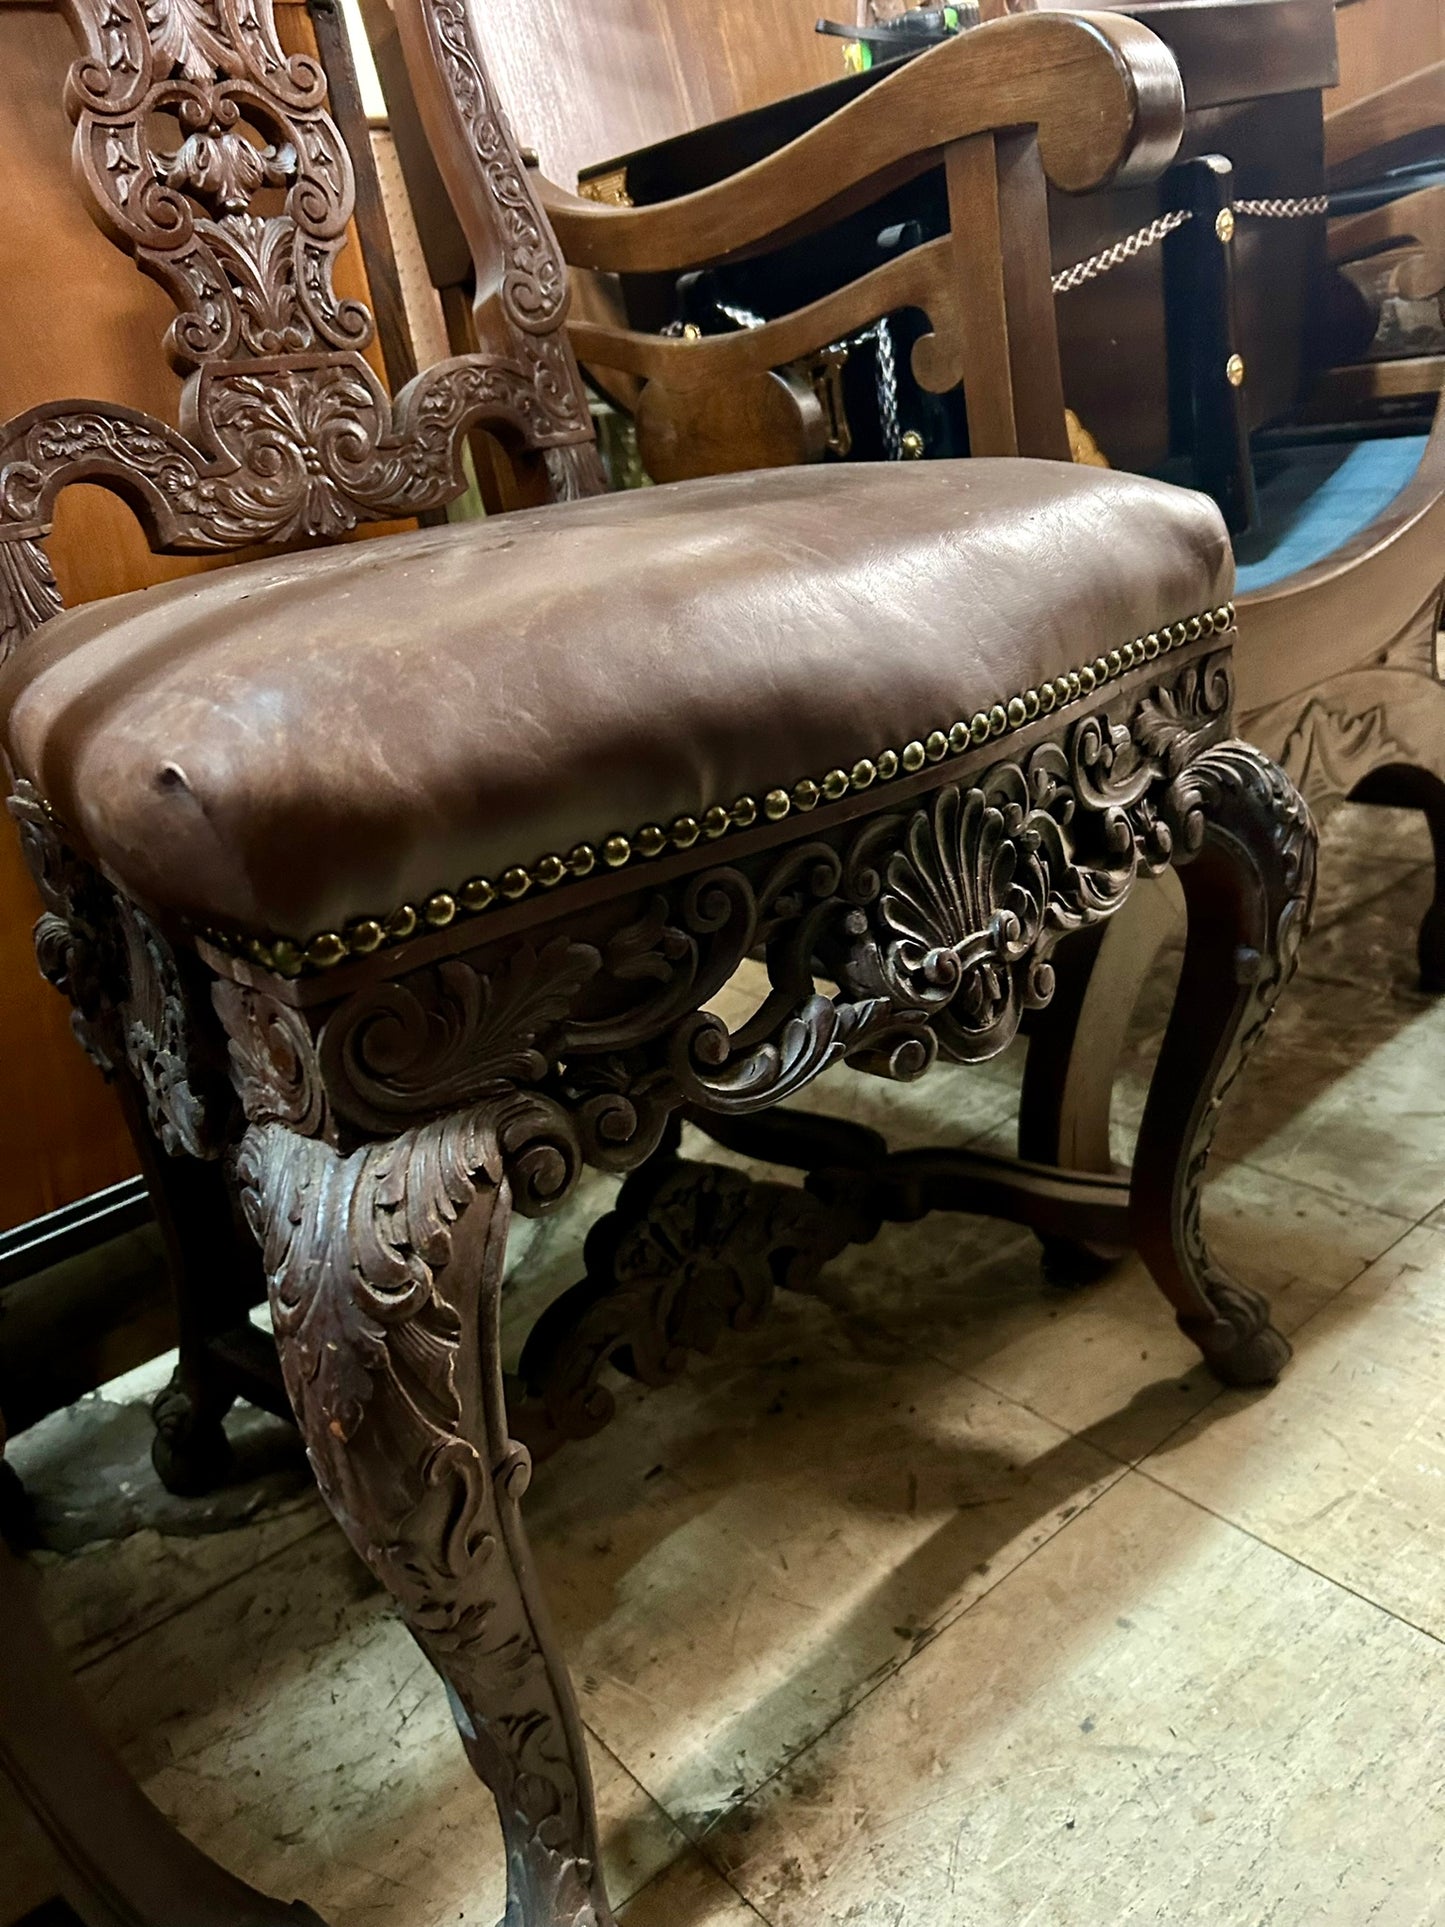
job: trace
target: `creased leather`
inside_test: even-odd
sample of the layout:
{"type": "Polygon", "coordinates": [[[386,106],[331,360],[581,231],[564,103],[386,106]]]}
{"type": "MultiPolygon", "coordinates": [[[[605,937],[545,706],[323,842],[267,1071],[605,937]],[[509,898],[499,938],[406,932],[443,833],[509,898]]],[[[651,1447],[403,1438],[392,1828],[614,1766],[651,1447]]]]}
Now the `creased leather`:
{"type": "Polygon", "coordinates": [[[978,461],[779,470],[703,480],[235,567],[68,612],[43,627],[0,675],[0,705],[14,767],[35,782],[82,847],[144,902],[224,927],[304,935],[545,854],[823,773],[927,734],[1230,595],[1234,572],[1223,524],[1208,499],[1129,475],[1035,461],[978,461]]]}

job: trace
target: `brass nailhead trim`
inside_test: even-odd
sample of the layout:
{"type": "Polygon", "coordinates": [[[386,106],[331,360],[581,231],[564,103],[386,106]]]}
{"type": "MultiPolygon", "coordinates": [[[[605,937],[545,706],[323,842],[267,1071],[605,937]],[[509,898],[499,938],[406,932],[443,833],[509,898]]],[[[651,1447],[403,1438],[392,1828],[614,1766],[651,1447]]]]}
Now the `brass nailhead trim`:
{"type": "Polygon", "coordinates": [[[772,823],[895,778],[972,749],[1071,703],[1168,651],[1232,627],[1234,604],[1227,603],[1136,639],[1052,680],[911,742],[843,768],[767,791],[761,800],[742,795],[729,806],[714,803],[699,818],[681,814],[668,827],[646,824],[631,837],[614,833],[597,845],[579,843],[565,855],[546,854],[530,867],[508,867],[496,881],[474,876],[453,892],[439,889],[420,907],[404,903],[384,918],[359,918],[340,932],[319,932],[303,945],[289,938],[265,940],[208,932],[219,947],[250,958],[266,969],[287,976],[330,969],[349,956],[367,956],[386,944],[407,940],[423,925],[444,928],[460,915],[478,915],[500,900],[517,901],[535,887],[551,890],[569,878],[585,878],[601,864],[616,871],[637,859],[652,859],[754,825],[760,816],[772,823]]]}

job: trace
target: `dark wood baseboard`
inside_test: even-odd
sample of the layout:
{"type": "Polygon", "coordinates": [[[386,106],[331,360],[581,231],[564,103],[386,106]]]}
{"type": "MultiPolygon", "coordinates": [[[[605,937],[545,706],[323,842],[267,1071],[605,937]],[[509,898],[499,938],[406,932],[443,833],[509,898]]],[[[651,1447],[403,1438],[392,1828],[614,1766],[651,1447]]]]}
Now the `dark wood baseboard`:
{"type": "Polygon", "coordinates": [[[0,1234],[0,1291],[150,1221],[153,1211],[143,1178],[137,1177],[120,1182],[0,1234]]]}

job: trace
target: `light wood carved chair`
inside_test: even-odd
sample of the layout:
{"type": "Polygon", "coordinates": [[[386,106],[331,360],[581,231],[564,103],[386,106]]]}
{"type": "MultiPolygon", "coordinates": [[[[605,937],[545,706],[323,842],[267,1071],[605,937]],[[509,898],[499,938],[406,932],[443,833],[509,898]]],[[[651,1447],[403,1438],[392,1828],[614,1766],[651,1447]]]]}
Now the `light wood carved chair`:
{"type": "MultiPolygon", "coordinates": [[[[1269,1383],[1289,1353],[1261,1297],[1214,1263],[1200,1228],[1200,1192],[1219,1108],[1290,975],[1313,899],[1314,827],[1289,779],[1232,733],[1231,557],[1218,514],[1204,497],[1060,463],[1007,460],[769,472],[603,497],[587,406],[566,337],[566,266],[491,90],[466,0],[398,0],[397,17],[425,124],[476,258],[478,354],[431,366],[392,398],[362,357],[371,319],[332,291],[352,187],[317,65],[279,52],[265,0],[225,0],[208,12],[138,0],[67,0],[83,49],[67,84],[77,177],[104,229],[176,302],[166,350],[184,376],[179,427],[99,401],[37,407],[0,430],[0,704],[13,816],[47,907],[36,934],[43,972],[72,999],[79,1039],[128,1093],[152,1164],[211,1173],[172,1226],[198,1262],[229,1245],[226,1185],[260,1246],[284,1378],[324,1496],[450,1688],[468,1755],[500,1807],[515,1927],[608,1923],[583,1733],[528,1556],[521,1511],[533,1458],[605,1422],[612,1366],[655,1382],[850,1243],[929,1208],[990,1208],[1058,1237],[1138,1250],[1206,1360],[1230,1384],[1269,1383]],[[1032,1104],[1046,1113],[1078,1024],[1053,962],[1091,943],[1145,877],[1176,870],[1190,911],[1187,959],[1130,1174],[1103,1176],[949,1150],[899,1155],[773,1108],[835,1064],[900,1080],[993,1056],[1029,1024],[1032,1104]],[[191,553],[290,543],[294,552],[62,612],[43,546],[58,491],[82,480],[120,491],[160,547],[191,553]],[[542,1315],[510,1379],[498,1355],[503,1256],[511,1214],[559,1209],[586,1164],[632,1176],[587,1249],[587,1277],[542,1315]],[[371,520],[432,514],[461,488],[460,439],[481,421],[548,482],[552,504],[491,519],[318,548],[371,520]],[[807,1185],[768,1184],[678,1153],[684,1116],[718,1141],[807,1167],[807,1185]],[[746,958],[762,959],[769,988],[733,1030],[708,1007],[746,958]]],[[[1048,313],[1019,334],[1016,277],[1036,246],[1045,170],[1096,178],[1167,146],[1179,123],[1178,78],[1156,41],[1130,24],[1053,17],[1043,67],[984,98],[945,48],[919,106],[976,223],[956,237],[963,317],[936,354],[994,371],[999,432],[1054,394],[1048,313]]],[[[289,1922],[308,1917],[224,1878],[138,1810],[110,1766],[59,1773],[39,1734],[65,1731],[69,1704],[39,1662],[0,1701],[0,1754],[66,1860],[74,1898],[93,1920],[289,1922]]],[[[783,221],[913,163],[916,132],[881,110],[758,171],[717,214],[741,235],[765,208],[783,221]]],[[[35,1629],[19,1604],[4,1667],[35,1629]]]]}

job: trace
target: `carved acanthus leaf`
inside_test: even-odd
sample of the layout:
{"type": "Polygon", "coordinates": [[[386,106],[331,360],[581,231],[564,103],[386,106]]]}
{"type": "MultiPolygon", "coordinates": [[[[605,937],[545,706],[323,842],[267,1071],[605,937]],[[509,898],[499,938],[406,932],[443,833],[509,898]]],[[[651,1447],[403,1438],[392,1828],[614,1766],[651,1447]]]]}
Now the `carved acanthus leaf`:
{"type": "Polygon", "coordinates": [[[448,961],[399,983],[384,983],[358,992],[328,1019],[319,1042],[323,1076],[356,1121],[383,1129],[397,1118],[461,1103],[505,1082],[537,1084],[554,1065],[558,1032],[602,962],[597,949],[559,936],[538,953],[529,943],[518,944],[485,973],[463,960],[448,961]]]}
{"type": "Polygon", "coordinates": [[[413,1632],[449,1681],[468,1751],[496,1795],[506,1834],[512,1899],[547,1920],[594,1922],[595,1844],[591,1841],[584,1741],[538,1627],[517,1510],[531,1468],[526,1452],[507,1438],[495,1356],[506,1208],[502,1137],[520,1151],[528,1127],[524,1110],[515,1104],[458,1113],[346,1157],[277,1123],[250,1127],[237,1166],[244,1208],[261,1243],[283,1369],[321,1487],[362,1557],[397,1599],[413,1632]]]}
{"type": "Polygon", "coordinates": [[[306,1137],[330,1137],[330,1111],[309,1026],[301,1013],[258,991],[220,979],[213,985],[212,998],[229,1039],[231,1079],[247,1119],[256,1124],[284,1123],[306,1137]]]}
{"type": "Polygon", "coordinates": [[[1174,681],[1158,685],[1142,698],[1129,732],[1141,752],[1171,778],[1208,743],[1219,740],[1228,728],[1232,692],[1230,656],[1217,652],[1185,667],[1174,681]]]}
{"type": "Polygon", "coordinates": [[[0,664],[7,660],[14,648],[42,623],[61,611],[61,597],[43,547],[33,538],[13,537],[0,540],[0,664]]]}
{"type": "Polygon", "coordinates": [[[1408,766],[1414,759],[1389,733],[1385,706],[1381,703],[1357,713],[1313,697],[1306,704],[1284,746],[1280,761],[1313,809],[1325,809],[1349,796],[1361,779],[1375,769],[1397,762],[1408,766]]]}
{"type": "Polygon", "coordinates": [[[297,1136],[279,1124],[254,1126],[245,1138],[236,1169],[243,1202],[259,1240],[272,1290],[273,1318],[288,1361],[288,1389],[307,1431],[316,1426],[347,1443],[359,1432],[381,1377],[397,1409],[391,1421],[456,1431],[462,1421],[453,1365],[460,1334],[455,1313],[434,1291],[433,1265],[444,1266],[450,1257],[449,1229],[480,1183],[492,1186],[500,1176],[501,1158],[492,1126],[467,1113],[438,1130],[412,1132],[388,1145],[368,1146],[344,1159],[321,1141],[297,1136]],[[428,1368],[420,1381],[395,1368],[410,1357],[428,1368]],[[349,1238],[332,1238],[336,1226],[347,1226],[349,1238]],[[390,1346],[402,1345],[395,1367],[390,1346]]]}

